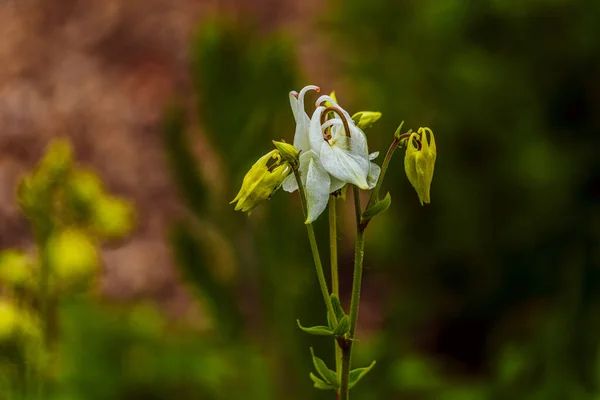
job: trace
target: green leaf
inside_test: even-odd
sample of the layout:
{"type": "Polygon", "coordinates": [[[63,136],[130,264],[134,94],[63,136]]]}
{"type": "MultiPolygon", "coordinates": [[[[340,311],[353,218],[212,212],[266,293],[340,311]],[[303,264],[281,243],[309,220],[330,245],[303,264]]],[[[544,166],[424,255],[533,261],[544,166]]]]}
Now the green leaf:
{"type": "Polygon", "coordinates": [[[373,361],[368,367],[358,368],[351,371],[350,370],[349,379],[349,388],[351,388],[359,381],[373,368],[377,361],[373,361]]]}
{"type": "Polygon", "coordinates": [[[336,372],[328,368],[323,360],[315,356],[312,348],[310,348],[311,353],[313,360],[314,365],[316,370],[322,378],[336,389],[340,386],[337,376],[336,372]]]}
{"type": "Polygon", "coordinates": [[[302,326],[299,320],[297,320],[297,323],[300,329],[309,334],[315,335],[326,336],[332,336],[333,332],[329,327],[325,326],[320,326],[306,327],[302,326]]]}
{"type": "Polygon", "coordinates": [[[336,336],[342,336],[350,331],[350,322],[348,316],[344,315],[338,322],[338,323],[337,327],[333,330],[333,335],[336,336]]]}
{"type": "Polygon", "coordinates": [[[335,390],[336,388],[330,384],[322,380],[316,376],[311,372],[309,375],[311,379],[314,383],[314,387],[318,389],[325,390],[335,390]]]}
{"type": "Polygon", "coordinates": [[[336,318],[339,321],[346,315],[341,305],[339,298],[335,295],[332,294],[330,297],[336,318]]]}
{"type": "Polygon", "coordinates": [[[389,208],[391,204],[391,196],[389,192],[388,192],[383,200],[381,200],[376,203],[370,208],[364,211],[362,215],[363,219],[370,219],[377,215],[381,214],[389,208]]]}

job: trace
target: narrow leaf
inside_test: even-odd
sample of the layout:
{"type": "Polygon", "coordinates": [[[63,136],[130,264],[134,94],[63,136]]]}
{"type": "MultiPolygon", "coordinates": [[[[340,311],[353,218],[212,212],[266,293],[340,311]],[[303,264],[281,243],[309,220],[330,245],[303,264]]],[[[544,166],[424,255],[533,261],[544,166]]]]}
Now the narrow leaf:
{"type": "Polygon", "coordinates": [[[337,327],[333,330],[333,335],[336,336],[342,336],[350,331],[350,322],[348,316],[344,315],[338,322],[338,323],[337,327]]]}
{"type": "Polygon", "coordinates": [[[330,296],[335,315],[338,322],[346,315],[341,305],[339,298],[335,295],[331,294],[333,295],[330,296]]]}
{"type": "Polygon", "coordinates": [[[302,326],[299,320],[297,320],[297,323],[300,329],[309,334],[316,335],[325,336],[329,336],[334,335],[332,331],[329,327],[325,326],[320,326],[306,327],[302,326]]]}
{"type": "Polygon", "coordinates": [[[351,371],[350,370],[349,379],[349,388],[352,388],[359,381],[373,368],[377,361],[373,361],[368,367],[358,368],[351,371]]]}
{"type": "Polygon", "coordinates": [[[323,360],[315,356],[312,348],[310,349],[313,360],[314,365],[316,370],[319,374],[326,382],[330,384],[336,389],[340,387],[336,372],[328,368],[323,360]]]}
{"type": "Polygon", "coordinates": [[[391,203],[391,196],[389,192],[388,192],[383,200],[381,200],[376,203],[370,208],[364,211],[362,215],[363,219],[369,219],[384,212],[390,207],[391,203]]]}
{"type": "Polygon", "coordinates": [[[314,387],[318,389],[325,390],[333,390],[336,388],[330,384],[326,382],[325,382],[316,376],[311,372],[309,375],[311,379],[314,383],[314,387]]]}

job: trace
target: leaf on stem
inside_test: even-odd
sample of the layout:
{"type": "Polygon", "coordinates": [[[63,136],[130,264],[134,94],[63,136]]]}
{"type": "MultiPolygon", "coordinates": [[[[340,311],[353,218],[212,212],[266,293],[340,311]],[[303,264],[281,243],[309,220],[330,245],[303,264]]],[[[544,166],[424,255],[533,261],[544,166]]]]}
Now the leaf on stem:
{"type": "Polygon", "coordinates": [[[336,319],[339,321],[346,315],[341,305],[339,298],[335,295],[332,294],[330,297],[333,309],[336,316],[336,319]]]}
{"type": "Polygon", "coordinates": [[[342,336],[349,332],[350,328],[350,322],[348,316],[344,315],[338,322],[338,324],[332,333],[335,336],[342,336]]]}
{"type": "Polygon", "coordinates": [[[297,320],[297,323],[300,329],[309,334],[315,335],[326,336],[331,336],[334,334],[333,333],[332,329],[326,326],[320,326],[306,327],[302,326],[299,320],[297,320]]]}
{"type": "Polygon", "coordinates": [[[370,219],[377,215],[381,214],[389,208],[391,204],[391,196],[389,192],[388,192],[383,200],[381,200],[376,203],[368,209],[364,211],[362,215],[363,219],[370,219]]]}
{"type": "Polygon", "coordinates": [[[336,389],[340,387],[340,384],[336,372],[328,368],[323,360],[315,356],[312,348],[310,348],[314,366],[319,375],[324,379],[324,381],[332,386],[336,389]]]}
{"type": "Polygon", "coordinates": [[[330,384],[322,380],[315,375],[311,372],[309,375],[311,379],[314,383],[314,387],[321,390],[335,390],[336,388],[330,384]]]}
{"type": "Polygon", "coordinates": [[[351,388],[356,385],[356,383],[362,379],[374,366],[376,363],[376,361],[373,361],[368,367],[358,368],[351,371],[350,370],[349,377],[349,388],[351,388]]]}

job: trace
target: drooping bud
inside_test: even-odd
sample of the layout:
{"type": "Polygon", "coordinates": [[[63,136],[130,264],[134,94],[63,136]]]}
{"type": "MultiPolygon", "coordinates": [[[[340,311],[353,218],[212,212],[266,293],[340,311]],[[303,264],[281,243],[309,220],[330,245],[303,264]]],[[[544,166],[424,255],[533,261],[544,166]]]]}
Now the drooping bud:
{"type": "Polygon", "coordinates": [[[229,204],[236,202],[235,210],[250,213],[259,204],[263,201],[269,199],[272,195],[281,185],[283,181],[292,171],[289,162],[286,161],[282,162],[282,157],[277,149],[272,151],[261,157],[251,168],[244,178],[241,189],[237,195],[229,204]],[[272,158],[276,160],[271,166],[266,166],[272,158]]]}
{"type": "Polygon", "coordinates": [[[374,123],[380,119],[382,115],[381,112],[365,111],[361,111],[356,113],[352,117],[352,119],[359,128],[363,130],[369,129],[374,123]]]}
{"type": "Polygon", "coordinates": [[[411,184],[415,188],[422,206],[425,203],[430,203],[430,190],[436,157],[436,146],[433,132],[428,128],[419,128],[418,132],[411,134],[407,144],[404,163],[406,174],[411,184]],[[429,138],[426,136],[429,132],[429,138]]]}
{"type": "Polygon", "coordinates": [[[293,145],[289,144],[284,141],[279,142],[274,140],[273,143],[279,152],[283,160],[289,163],[292,167],[297,168],[299,164],[299,153],[297,149],[293,145]]]}
{"type": "Polygon", "coordinates": [[[77,229],[68,228],[63,230],[53,232],[48,241],[47,246],[47,254],[48,260],[52,273],[53,285],[62,288],[71,288],[86,283],[93,277],[100,267],[100,261],[99,252],[92,238],[83,232],[77,229]]]}
{"type": "Polygon", "coordinates": [[[32,271],[34,268],[34,260],[28,253],[14,249],[8,249],[0,252],[0,284],[1,284],[11,287],[20,288],[34,283],[32,277],[32,271]]]}

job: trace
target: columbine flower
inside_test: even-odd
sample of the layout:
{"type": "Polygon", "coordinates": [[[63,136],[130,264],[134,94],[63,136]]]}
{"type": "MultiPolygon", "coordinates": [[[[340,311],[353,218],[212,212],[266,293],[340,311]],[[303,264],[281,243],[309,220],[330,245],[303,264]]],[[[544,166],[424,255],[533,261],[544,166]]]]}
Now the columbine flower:
{"type": "MultiPolygon", "coordinates": [[[[290,97],[293,111],[297,122],[296,133],[294,140],[295,147],[302,146],[299,169],[302,182],[306,189],[308,213],[306,223],[311,223],[323,212],[329,202],[329,194],[340,189],[347,183],[353,184],[362,189],[372,189],[375,185],[380,173],[380,167],[370,161],[377,157],[377,152],[369,156],[366,137],[363,131],[357,127],[348,113],[338,105],[335,99],[330,96],[321,96],[317,101],[317,105],[325,103],[328,107],[318,106],[310,119],[299,107],[308,88],[317,88],[312,86],[303,89],[299,94],[292,92],[290,97]],[[326,116],[333,117],[328,120],[324,121],[326,116]],[[308,129],[306,125],[307,118],[309,122],[308,129]]],[[[290,176],[282,183],[285,191],[294,192],[298,187],[294,177],[290,176]]]]}
{"type": "Polygon", "coordinates": [[[236,202],[235,210],[250,213],[261,202],[270,198],[275,191],[280,187],[283,181],[291,173],[291,168],[288,162],[283,162],[278,150],[274,150],[261,157],[251,168],[244,178],[241,189],[237,195],[229,204],[236,202]],[[270,166],[266,166],[272,158],[276,161],[270,166]]]}
{"type": "Polygon", "coordinates": [[[433,132],[428,128],[419,128],[418,133],[412,133],[408,139],[405,157],[405,171],[410,182],[415,189],[422,205],[425,203],[430,203],[430,190],[436,157],[436,146],[433,132]],[[429,138],[426,136],[429,132],[429,138]]]}

